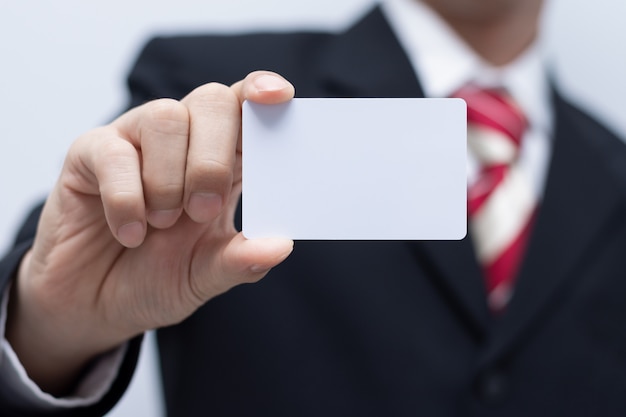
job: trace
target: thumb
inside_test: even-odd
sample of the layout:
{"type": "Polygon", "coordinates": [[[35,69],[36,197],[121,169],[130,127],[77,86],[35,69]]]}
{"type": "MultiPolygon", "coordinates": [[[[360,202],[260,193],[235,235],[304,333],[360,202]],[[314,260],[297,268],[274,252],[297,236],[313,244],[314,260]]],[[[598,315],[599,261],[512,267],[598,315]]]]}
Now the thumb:
{"type": "Polygon", "coordinates": [[[269,270],[283,261],[291,254],[294,244],[292,240],[285,238],[270,238],[246,239],[242,233],[238,233],[226,247],[223,253],[223,268],[234,275],[240,275],[244,280],[243,282],[255,281],[263,277],[269,270]]]}
{"type": "Polygon", "coordinates": [[[274,267],[286,259],[291,253],[293,249],[293,241],[286,238],[276,238],[246,239],[242,233],[238,233],[229,241],[220,253],[219,261],[213,262],[206,258],[201,261],[203,265],[200,270],[209,267],[208,272],[195,274],[194,283],[196,294],[202,302],[227,291],[239,284],[257,282],[262,278],[274,267]]]}

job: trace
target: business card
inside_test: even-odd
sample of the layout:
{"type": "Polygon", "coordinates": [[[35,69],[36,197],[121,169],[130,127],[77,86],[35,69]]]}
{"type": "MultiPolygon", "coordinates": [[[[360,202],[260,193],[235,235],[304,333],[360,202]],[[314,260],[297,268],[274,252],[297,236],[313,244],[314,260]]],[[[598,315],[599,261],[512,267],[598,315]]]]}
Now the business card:
{"type": "Polygon", "coordinates": [[[430,99],[327,99],[303,98],[276,105],[263,105],[246,101],[243,105],[242,138],[243,190],[242,194],[243,232],[247,238],[271,237],[280,236],[298,240],[456,240],[465,237],[467,226],[466,191],[467,187],[466,152],[466,105],[463,100],[454,98],[430,99]]]}

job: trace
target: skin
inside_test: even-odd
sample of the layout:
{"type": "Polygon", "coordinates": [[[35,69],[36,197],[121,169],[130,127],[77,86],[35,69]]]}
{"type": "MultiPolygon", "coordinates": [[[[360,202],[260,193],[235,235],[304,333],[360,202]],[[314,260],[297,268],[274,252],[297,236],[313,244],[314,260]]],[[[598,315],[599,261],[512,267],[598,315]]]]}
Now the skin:
{"type": "MultiPolygon", "coordinates": [[[[59,397],[68,393],[89,361],[144,331],[181,322],[205,302],[239,284],[258,281],[292,252],[293,242],[285,239],[246,240],[233,226],[235,208],[241,193],[240,115],[243,99],[274,105],[292,99],[295,87],[275,73],[255,72],[230,87],[214,83],[199,87],[179,102],[167,99],[153,101],[127,112],[109,125],[86,132],[71,146],[59,178],[44,207],[33,248],[24,257],[10,297],[6,336],[28,373],[43,390],[59,397]]],[[[498,66],[515,58],[536,36],[541,0],[423,0],[442,16],[485,60],[498,66]]]]}
{"type": "Polygon", "coordinates": [[[536,38],[538,31],[543,0],[421,0],[434,10],[487,62],[497,66],[506,65],[522,53],[536,38]]]}

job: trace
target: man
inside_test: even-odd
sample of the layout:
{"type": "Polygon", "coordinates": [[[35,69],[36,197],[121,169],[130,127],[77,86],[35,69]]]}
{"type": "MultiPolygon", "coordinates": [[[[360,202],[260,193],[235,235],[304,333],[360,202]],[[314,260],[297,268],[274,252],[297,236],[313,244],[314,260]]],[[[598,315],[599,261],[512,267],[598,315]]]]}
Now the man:
{"type": "MultiPolygon", "coordinates": [[[[507,415],[625,415],[626,335],[623,296],[626,292],[626,179],[624,146],[616,137],[560,97],[546,82],[535,44],[541,1],[389,0],[343,34],[252,35],[237,37],[193,37],[155,40],[147,46],[129,78],[134,107],[111,124],[84,134],[70,149],[60,178],[46,203],[35,234],[36,215],[28,221],[14,248],[2,263],[3,284],[13,282],[8,297],[5,355],[13,360],[2,362],[2,406],[21,415],[68,407],[66,413],[96,415],[105,412],[125,389],[137,356],[138,336],[147,329],[164,327],[158,335],[167,408],[170,415],[432,415],[436,416],[507,415]],[[482,228],[473,224],[471,238],[458,242],[299,242],[292,255],[292,242],[283,239],[245,240],[233,226],[240,190],[240,104],[245,99],[270,104],[288,101],[295,93],[292,85],[276,73],[292,81],[300,96],[369,97],[453,96],[471,86],[473,91],[506,91],[525,122],[519,153],[513,165],[527,180],[532,210],[524,221],[530,232],[504,297],[493,297],[483,280],[482,228]],[[19,387],[20,363],[43,394],[19,387]],[[216,298],[237,284],[257,281],[275,267],[269,278],[252,286],[240,286],[216,298]]],[[[470,193],[487,165],[474,153],[468,161],[470,193]]]]}

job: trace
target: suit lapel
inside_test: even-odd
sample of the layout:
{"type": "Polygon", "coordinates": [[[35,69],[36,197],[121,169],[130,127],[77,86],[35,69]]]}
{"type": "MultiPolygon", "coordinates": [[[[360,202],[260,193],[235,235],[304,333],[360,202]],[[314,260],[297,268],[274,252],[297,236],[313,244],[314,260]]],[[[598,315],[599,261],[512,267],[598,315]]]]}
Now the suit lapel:
{"type": "Polygon", "coordinates": [[[544,198],[540,205],[537,221],[530,242],[528,252],[519,276],[515,294],[505,315],[495,328],[491,342],[481,361],[481,365],[487,365],[532,329],[532,324],[559,302],[558,294],[568,285],[575,285],[573,272],[584,264],[592,254],[591,247],[601,242],[602,234],[611,224],[610,220],[623,209],[624,201],[618,185],[614,180],[615,176],[608,172],[605,158],[599,157],[596,143],[604,133],[584,119],[559,97],[555,98],[556,129],[553,153],[547,181],[544,198]]]}
{"type": "Polygon", "coordinates": [[[318,61],[319,67],[316,73],[320,74],[319,83],[322,92],[328,97],[423,97],[423,92],[407,57],[393,34],[380,9],[376,7],[348,31],[335,38],[325,54],[318,61]]]}
{"type": "MultiPolygon", "coordinates": [[[[328,53],[320,59],[320,67],[318,72],[321,76],[319,83],[323,95],[333,97],[423,97],[424,95],[410,63],[379,8],[376,8],[347,32],[338,37],[328,53]]],[[[470,238],[455,242],[407,242],[415,256],[429,269],[429,274],[458,314],[460,319],[468,324],[480,338],[484,334],[489,321],[489,316],[486,305],[481,274],[476,262],[470,238]]]]}
{"type": "Polygon", "coordinates": [[[441,241],[409,242],[414,255],[427,270],[428,274],[450,304],[460,320],[466,324],[478,340],[483,340],[491,323],[491,317],[487,307],[483,281],[482,273],[476,261],[475,253],[469,236],[460,241],[441,241]]]}

